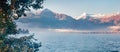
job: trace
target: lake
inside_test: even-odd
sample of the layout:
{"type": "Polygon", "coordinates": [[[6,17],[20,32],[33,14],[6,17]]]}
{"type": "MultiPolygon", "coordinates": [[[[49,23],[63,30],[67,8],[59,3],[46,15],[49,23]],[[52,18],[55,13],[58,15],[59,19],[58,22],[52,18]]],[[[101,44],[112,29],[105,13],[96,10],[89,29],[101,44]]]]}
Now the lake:
{"type": "Polygon", "coordinates": [[[41,43],[42,41],[42,47],[40,47],[40,51],[38,52],[119,52],[120,50],[120,35],[118,34],[88,34],[72,33],[68,33],[52,32],[39,32],[39,35],[38,32],[35,36],[35,38],[37,38],[41,43]]]}

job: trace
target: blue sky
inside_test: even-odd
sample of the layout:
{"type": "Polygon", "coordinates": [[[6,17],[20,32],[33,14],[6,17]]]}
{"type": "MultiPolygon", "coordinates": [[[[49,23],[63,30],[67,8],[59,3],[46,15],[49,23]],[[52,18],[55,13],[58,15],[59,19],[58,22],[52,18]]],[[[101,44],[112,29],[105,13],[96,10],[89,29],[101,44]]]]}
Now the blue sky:
{"type": "Polygon", "coordinates": [[[46,0],[43,5],[45,9],[46,8],[47,8],[53,11],[58,13],[62,13],[67,14],[74,17],[77,16],[78,16],[85,12],[90,14],[94,14],[98,13],[96,14],[100,13],[103,14],[116,12],[120,12],[120,0],[46,0]]]}

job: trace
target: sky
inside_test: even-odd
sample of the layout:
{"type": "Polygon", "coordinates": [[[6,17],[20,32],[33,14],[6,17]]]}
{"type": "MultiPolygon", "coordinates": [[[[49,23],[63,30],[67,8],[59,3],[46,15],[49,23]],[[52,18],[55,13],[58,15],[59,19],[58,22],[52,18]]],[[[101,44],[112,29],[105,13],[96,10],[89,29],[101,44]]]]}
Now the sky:
{"type": "Polygon", "coordinates": [[[120,12],[120,0],[45,0],[43,5],[45,10],[45,8],[47,8],[55,12],[59,13],[63,13],[69,15],[73,17],[79,16],[83,13],[96,14],[106,14],[111,13],[120,12]]]}

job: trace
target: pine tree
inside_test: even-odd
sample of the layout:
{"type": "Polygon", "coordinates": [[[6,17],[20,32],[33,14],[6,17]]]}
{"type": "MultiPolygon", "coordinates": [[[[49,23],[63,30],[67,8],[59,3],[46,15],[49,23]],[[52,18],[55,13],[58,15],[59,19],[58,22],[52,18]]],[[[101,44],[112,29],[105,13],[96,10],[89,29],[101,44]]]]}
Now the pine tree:
{"type": "Polygon", "coordinates": [[[42,8],[41,4],[43,3],[43,0],[0,0],[0,34],[15,34],[16,32],[15,33],[16,29],[16,25],[14,21],[15,20],[19,19],[19,17],[24,16],[26,16],[25,11],[30,11],[30,8],[37,9],[42,8]]]}
{"type": "Polygon", "coordinates": [[[25,11],[30,11],[30,8],[37,9],[39,9],[43,7],[41,6],[43,2],[43,0],[0,0],[0,52],[19,52],[17,51],[22,52],[22,49],[19,48],[24,48],[28,47],[28,50],[23,50],[28,52],[29,50],[30,49],[34,51],[35,51],[35,49],[28,46],[32,45],[34,44],[28,44],[30,45],[24,44],[24,46],[20,44],[25,43],[31,43],[30,39],[32,39],[30,37],[32,36],[28,37],[23,37],[19,39],[15,38],[6,38],[6,36],[8,36],[10,34],[16,34],[17,32],[15,20],[17,20],[22,16],[26,16],[25,11]],[[17,47],[20,46],[22,47],[17,47]]]}

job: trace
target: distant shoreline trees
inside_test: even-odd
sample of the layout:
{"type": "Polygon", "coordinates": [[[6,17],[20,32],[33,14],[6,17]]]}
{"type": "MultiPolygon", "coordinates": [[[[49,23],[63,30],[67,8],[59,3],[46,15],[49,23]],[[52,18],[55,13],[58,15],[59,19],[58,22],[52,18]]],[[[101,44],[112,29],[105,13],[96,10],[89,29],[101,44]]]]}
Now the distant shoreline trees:
{"type": "Polygon", "coordinates": [[[29,30],[27,29],[23,29],[19,28],[17,31],[17,34],[29,34],[29,30]]]}

